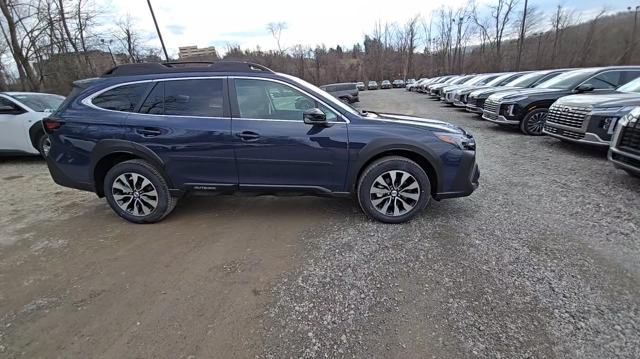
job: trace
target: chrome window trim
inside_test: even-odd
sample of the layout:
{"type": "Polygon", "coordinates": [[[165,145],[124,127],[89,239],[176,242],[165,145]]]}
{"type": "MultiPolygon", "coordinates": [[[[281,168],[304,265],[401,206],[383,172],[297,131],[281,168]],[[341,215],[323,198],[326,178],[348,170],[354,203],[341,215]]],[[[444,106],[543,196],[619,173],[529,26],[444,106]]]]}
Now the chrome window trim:
{"type": "Polygon", "coordinates": [[[98,91],[88,96],[81,100],[81,104],[97,110],[106,111],[124,114],[133,114],[147,116],[154,116],[158,117],[169,116],[177,117],[219,119],[231,119],[231,116],[200,116],[178,115],[169,115],[147,114],[135,112],[119,111],[102,108],[93,104],[92,102],[94,98],[108,91],[118,87],[142,83],[155,83],[165,81],[171,81],[209,79],[226,79],[228,76],[199,76],[195,77],[177,77],[132,81],[115,84],[98,91]]]}
{"type": "MultiPolygon", "coordinates": [[[[350,123],[349,119],[340,112],[335,109],[335,107],[328,104],[324,101],[300,87],[291,85],[291,84],[284,81],[279,80],[270,78],[249,76],[229,76],[229,79],[239,79],[260,80],[273,82],[281,84],[289,87],[301,92],[315,100],[331,110],[335,113],[337,118],[341,118],[345,121],[333,121],[327,123],[350,123]]],[[[279,120],[275,119],[274,121],[281,121],[302,122],[295,120],[279,120]]],[[[253,119],[256,120],[270,120],[268,119],[253,119]]],[[[241,117],[233,119],[247,119],[241,117]]]]}

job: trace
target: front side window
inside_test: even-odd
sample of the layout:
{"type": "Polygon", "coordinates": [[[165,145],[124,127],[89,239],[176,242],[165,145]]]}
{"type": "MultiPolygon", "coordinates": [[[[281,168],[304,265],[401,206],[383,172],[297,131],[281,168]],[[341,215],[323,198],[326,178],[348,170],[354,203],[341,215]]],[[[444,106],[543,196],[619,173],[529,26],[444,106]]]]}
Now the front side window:
{"type": "Polygon", "coordinates": [[[640,78],[638,78],[634,80],[625,84],[617,89],[617,91],[623,92],[636,93],[640,93],[640,78]]]}
{"type": "Polygon", "coordinates": [[[596,89],[614,89],[619,86],[620,80],[620,75],[621,75],[620,71],[608,71],[600,74],[586,81],[585,80],[585,84],[590,84],[596,89]]]}
{"type": "Polygon", "coordinates": [[[22,111],[23,112],[22,108],[16,104],[14,102],[2,97],[0,97],[0,114],[17,114],[17,113],[22,111]]]}
{"type": "Polygon", "coordinates": [[[271,119],[294,120],[303,121],[303,115],[304,111],[314,108],[319,108],[327,115],[327,121],[336,121],[337,117],[335,113],[313,99],[299,91],[287,85],[269,81],[244,79],[235,79],[235,86],[240,117],[246,118],[263,119],[271,119]]]}
{"type": "Polygon", "coordinates": [[[223,79],[191,79],[189,80],[175,80],[158,82],[151,92],[146,98],[139,111],[140,113],[166,115],[204,117],[223,117],[223,79]]]}
{"type": "Polygon", "coordinates": [[[126,112],[132,112],[141,100],[145,93],[149,83],[139,83],[135,84],[132,84],[120,86],[104,92],[92,99],[92,104],[103,109],[126,112]]]}

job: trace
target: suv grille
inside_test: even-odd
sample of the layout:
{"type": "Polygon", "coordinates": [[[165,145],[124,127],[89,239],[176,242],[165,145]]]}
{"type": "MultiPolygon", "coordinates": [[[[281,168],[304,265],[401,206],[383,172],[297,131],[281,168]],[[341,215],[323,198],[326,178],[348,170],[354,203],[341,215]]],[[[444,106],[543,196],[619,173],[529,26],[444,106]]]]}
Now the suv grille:
{"type": "Polygon", "coordinates": [[[551,126],[545,124],[544,128],[545,132],[546,132],[559,135],[565,137],[573,139],[579,140],[584,138],[585,134],[572,131],[566,130],[551,126]]]}
{"type": "Polygon", "coordinates": [[[485,111],[495,114],[498,114],[499,107],[499,103],[493,100],[489,99],[485,101],[484,108],[485,111]]]}
{"type": "Polygon", "coordinates": [[[578,128],[582,128],[583,123],[587,114],[591,111],[589,107],[583,107],[567,106],[553,104],[550,108],[546,120],[548,122],[555,123],[566,126],[571,127],[578,128]]]}
{"type": "Polygon", "coordinates": [[[621,135],[619,142],[618,147],[625,149],[631,150],[636,152],[640,152],[640,127],[638,124],[640,121],[638,121],[634,127],[623,127],[621,135]]]}

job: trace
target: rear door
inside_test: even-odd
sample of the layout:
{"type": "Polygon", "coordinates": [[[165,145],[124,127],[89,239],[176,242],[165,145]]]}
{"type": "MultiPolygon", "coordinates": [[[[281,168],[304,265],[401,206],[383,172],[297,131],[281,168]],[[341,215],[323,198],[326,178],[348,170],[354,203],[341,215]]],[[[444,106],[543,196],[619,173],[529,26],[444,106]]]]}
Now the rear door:
{"type": "Polygon", "coordinates": [[[171,79],[158,81],[149,91],[144,101],[134,113],[129,114],[126,123],[127,131],[126,138],[151,150],[161,158],[165,165],[165,169],[175,185],[198,189],[219,190],[237,185],[237,176],[231,136],[231,120],[227,97],[226,77],[209,77],[205,78],[193,78],[171,79]]]}

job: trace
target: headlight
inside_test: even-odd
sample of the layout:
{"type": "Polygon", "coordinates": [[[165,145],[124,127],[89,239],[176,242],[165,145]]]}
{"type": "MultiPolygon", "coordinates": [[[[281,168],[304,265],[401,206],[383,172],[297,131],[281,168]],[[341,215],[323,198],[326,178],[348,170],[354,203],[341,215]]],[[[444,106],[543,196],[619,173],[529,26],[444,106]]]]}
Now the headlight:
{"type": "Polygon", "coordinates": [[[630,111],[635,107],[629,106],[623,107],[617,106],[619,107],[596,107],[592,109],[593,114],[594,113],[607,113],[622,112],[626,112],[630,111]]]}
{"type": "Polygon", "coordinates": [[[453,145],[462,150],[475,150],[475,140],[471,137],[466,136],[468,135],[453,133],[445,133],[437,132],[433,134],[443,141],[453,145]]]}
{"type": "Polygon", "coordinates": [[[640,117],[640,107],[636,107],[618,121],[618,125],[621,126],[625,126],[634,119],[636,119],[640,117]]]}

